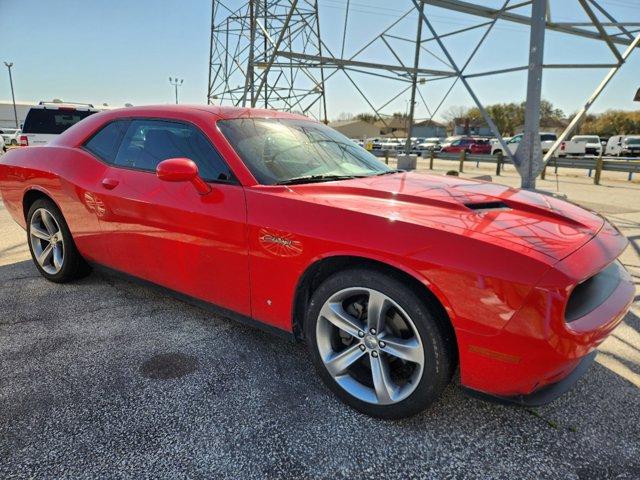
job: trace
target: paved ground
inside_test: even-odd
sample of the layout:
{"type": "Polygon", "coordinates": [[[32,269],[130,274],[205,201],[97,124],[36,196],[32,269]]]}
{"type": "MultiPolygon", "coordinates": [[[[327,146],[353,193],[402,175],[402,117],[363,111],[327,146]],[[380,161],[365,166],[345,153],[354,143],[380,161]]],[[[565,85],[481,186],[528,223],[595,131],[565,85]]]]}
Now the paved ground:
{"type": "MultiPolygon", "coordinates": [[[[343,406],[322,386],[314,373],[303,347],[211,315],[144,287],[96,274],[72,285],[55,285],[42,280],[28,258],[23,233],[0,206],[0,478],[192,477],[201,478],[464,478],[640,478],[640,304],[634,307],[618,330],[602,347],[597,362],[570,393],[546,408],[529,409],[499,406],[466,397],[455,384],[449,387],[441,400],[430,410],[412,419],[392,422],[370,419],[343,406]]],[[[603,187],[593,187],[583,178],[562,179],[561,189],[573,199],[605,212],[635,242],[623,258],[640,285],[640,185],[607,180],[603,187]]],[[[514,185],[516,177],[509,173],[500,181],[514,185]]]]}

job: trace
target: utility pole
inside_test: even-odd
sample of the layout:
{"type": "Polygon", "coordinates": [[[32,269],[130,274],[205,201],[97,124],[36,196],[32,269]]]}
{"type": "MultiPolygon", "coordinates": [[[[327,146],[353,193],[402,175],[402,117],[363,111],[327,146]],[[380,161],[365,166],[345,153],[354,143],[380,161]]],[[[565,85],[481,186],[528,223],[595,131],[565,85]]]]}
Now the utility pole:
{"type": "Polygon", "coordinates": [[[405,121],[408,125],[407,132],[407,139],[405,145],[405,154],[409,155],[411,148],[411,133],[414,123],[414,119],[416,99],[416,93],[418,81],[418,71],[420,55],[420,50],[422,47],[422,30],[424,10],[424,3],[420,2],[418,9],[418,22],[415,48],[413,72],[411,74],[412,85],[411,86],[411,92],[408,116],[405,121]]]}
{"type": "Polygon", "coordinates": [[[535,189],[536,178],[543,168],[543,155],[541,146],[539,129],[540,125],[540,111],[545,37],[547,8],[547,0],[533,0],[532,5],[531,17],[529,63],[524,128],[524,135],[515,153],[514,163],[521,176],[521,187],[527,189],[535,189]]]}
{"type": "Polygon", "coordinates": [[[181,87],[184,80],[182,79],[175,78],[169,77],[169,83],[175,87],[175,103],[178,104],[178,88],[180,85],[181,87]]]}
{"type": "Polygon", "coordinates": [[[15,123],[16,128],[20,128],[19,126],[15,99],[13,83],[12,78],[12,74],[11,69],[13,65],[13,62],[4,62],[5,66],[8,68],[10,84],[12,97],[13,106],[15,123]]]}

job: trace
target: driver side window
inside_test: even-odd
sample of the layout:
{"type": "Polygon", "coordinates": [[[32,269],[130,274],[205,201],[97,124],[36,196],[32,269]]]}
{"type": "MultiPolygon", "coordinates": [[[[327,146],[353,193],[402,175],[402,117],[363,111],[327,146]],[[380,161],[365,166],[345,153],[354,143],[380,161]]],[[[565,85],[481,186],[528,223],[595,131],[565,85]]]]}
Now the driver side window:
{"type": "Polygon", "coordinates": [[[114,162],[116,166],[154,172],[157,166],[161,161],[171,158],[187,158],[193,161],[198,167],[199,173],[202,178],[209,181],[230,181],[232,177],[231,173],[223,159],[200,130],[189,124],[173,121],[140,119],[131,121],[121,144],[114,162]]]}

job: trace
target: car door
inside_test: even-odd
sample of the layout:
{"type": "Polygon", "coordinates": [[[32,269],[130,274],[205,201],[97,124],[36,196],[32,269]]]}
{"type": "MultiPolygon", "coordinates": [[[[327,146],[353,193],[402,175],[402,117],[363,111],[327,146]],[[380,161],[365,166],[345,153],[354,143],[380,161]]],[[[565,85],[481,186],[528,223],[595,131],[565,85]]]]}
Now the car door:
{"type": "Polygon", "coordinates": [[[75,185],[71,197],[72,201],[64,202],[63,207],[67,222],[74,235],[74,240],[78,249],[85,258],[91,262],[102,264],[110,262],[109,246],[109,237],[102,231],[100,218],[107,216],[109,212],[105,206],[102,181],[115,158],[120,144],[128,125],[128,120],[115,120],[102,125],[96,132],[89,137],[79,149],[73,152],[70,160],[59,165],[58,169],[62,176],[68,180],[70,185],[75,185]]]}
{"type": "Polygon", "coordinates": [[[113,163],[102,180],[104,201],[109,214],[100,219],[103,231],[109,235],[110,266],[116,269],[177,291],[250,316],[248,260],[246,237],[246,208],[243,188],[234,178],[229,168],[204,133],[194,125],[173,120],[132,119],[113,163]],[[203,179],[213,187],[209,194],[200,194],[189,181],[173,183],[161,180],[154,173],[159,162],[171,158],[189,158],[195,162],[203,179]]]}

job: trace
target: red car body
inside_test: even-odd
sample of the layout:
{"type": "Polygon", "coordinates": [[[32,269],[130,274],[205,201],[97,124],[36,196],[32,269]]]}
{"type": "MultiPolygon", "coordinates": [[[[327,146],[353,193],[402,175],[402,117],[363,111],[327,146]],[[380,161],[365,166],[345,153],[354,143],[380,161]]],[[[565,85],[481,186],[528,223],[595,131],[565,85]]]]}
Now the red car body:
{"type": "Polygon", "coordinates": [[[634,285],[617,258],[628,244],[624,236],[598,215],[556,198],[500,185],[452,177],[405,173],[322,183],[294,185],[260,185],[215,124],[222,119],[245,117],[304,118],[274,111],[216,107],[161,106],[132,108],[103,112],[83,120],[47,146],[16,149],[0,158],[0,189],[6,207],[18,224],[25,228],[25,202],[42,195],[53,200],[64,215],[80,253],[91,262],[133,275],[287,332],[295,332],[305,305],[303,291],[307,279],[322,266],[338,268],[345,262],[376,262],[422,284],[425,295],[433,295],[445,310],[455,331],[462,384],[470,389],[500,396],[524,396],[565,378],[600,344],[622,319],[634,296],[634,285]],[[208,137],[238,179],[234,184],[211,183],[209,193],[202,195],[190,184],[161,181],[156,174],[106,165],[81,146],[106,123],[117,118],[155,118],[179,120],[194,125],[208,137]],[[606,298],[584,300],[585,305],[570,305],[570,301],[604,276],[615,278],[606,298]],[[567,318],[568,303],[573,317],[567,318]]]}
{"type": "Polygon", "coordinates": [[[491,146],[489,142],[472,138],[461,138],[456,140],[455,140],[449,144],[442,147],[441,152],[446,153],[458,153],[464,151],[473,154],[491,154],[491,146]]]}
{"type": "Polygon", "coordinates": [[[472,154],[491,154],[491,144],[487,141],[484,140],[480,141],[476,141],[469,146],[468,152],[472,154]]]}

